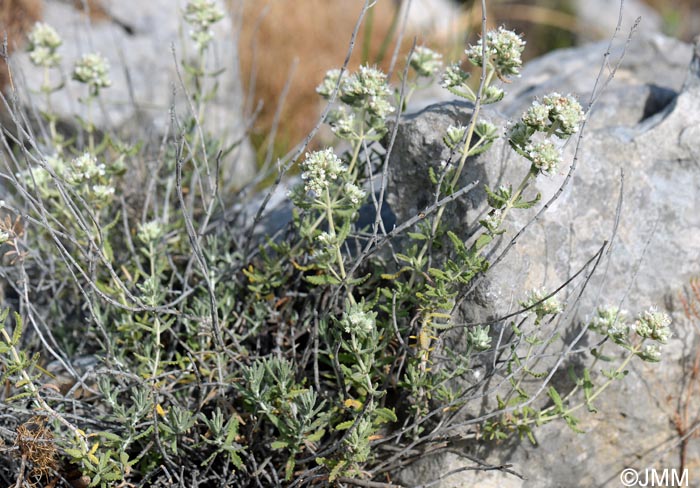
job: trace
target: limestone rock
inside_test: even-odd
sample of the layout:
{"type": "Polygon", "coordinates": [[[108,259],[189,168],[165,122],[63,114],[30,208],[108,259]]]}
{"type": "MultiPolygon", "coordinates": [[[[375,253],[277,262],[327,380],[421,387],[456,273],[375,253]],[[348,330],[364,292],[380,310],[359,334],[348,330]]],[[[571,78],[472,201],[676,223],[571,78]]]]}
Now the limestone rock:
{"type": "MultiPolygon", "coordinates": [[[[100,92],[99,109],[93,111],[93,122],[100,131],[119,130],[143,139],[164,134],[170,122],[170,110],[172,106],[181,119],[191,114],[178,73],[186,77],[180,61],[193,59],[195,48],[189,38],[189,26],[181,19],[186,0],[125,0],[104,3],[104,11],[90,18],[67,2],[56,0],[45,0],[42,20],[54,27],[63,39],[61,76],[54,72],[53,84],[65,83],[65,88],[52,96],[52,110],[64,121],[74,121],[76,114],[86,118],[85,108],[77,99],[86,95],[86,88],[71,79],[73,64],[84,54],[97,51],[109,61],[112,86],[100,92]]],[[[236,44],[231,16],[227,16],[214,25],[215,39],[207,52],[206,68],[209,73],[223,69],[216,79],[218,86],[216,97],[208,102],[204,128],[224,137],[227,144],[240,140],[244,132],[244,122],[241,115],[243,96],[238,73],[236,44]]],[[[11,58],[11,65],[19,82],[21,100],[31,100],[41,110],[45,109],[43,97],[35,95],[43,79],[43,69],[32,66],[25,51],[16,51],[11,58]]],[[[251,177],[255,158],[246,140],[222,163],[230,166],[226,171],[226,181],[237,187],[251,177]]],[[[218,6],[226,13],[225,1],[218,6]]]]}
{"type": "MultiPolygon", "coordinates": [[[[584,437],[570,432],[562,421],[536,428],[537,447],[525,441],[504,446],[487,446],[473,453],[493,463],[509,463],[528,480],[502,474],[496,485],[550,488],[574,486],[613,486],[623,468],[677,468],[678,448],[666,448],[679,439],[673,421],[682,385],[698,343],[697,326],[686,320],[675,296],[691,277],[700,274],[700,218],[698,209],[700,126],[700,88],[698,48],[691,64],[692,46],[654,34],[635,39],[616,77],[588,116],[588,122],[578,153],[577,169],[561,195],[534,225],[530,226],[502,262],[491,269],[474,296],[465,301],[456,319],[469,324],[513,312],[527,290],[545,285],[550,292],[571,277],[613,234],[618,196],[622,188],[623,199],[619,225],[610,250],[576,308],[568,310],[560,324],[562,336],[574,338],[597,305],[621,305],[634,314],[654,304],[673,313],[673,337],[665,347],[661,364],[653,364],[631,361],[630,374],[598,399],[599,414],[581,414],[584,437]]],[[[427,181],[427,167],[450,157],[440,140],[449,125],[470,120],[471,106],[447,102],[427,109],[400,122],[391,162],[387,198],[400,223],[425,207],[434,197],[427,181]]],[[[588,100],[606,46],[602,43],[553,53],[530,64],[496,112],[488,106],[481,116],[497,125],[516,120],[535,97],[551,91],[577,94],[588,100]]],[[[493,188],[501,184],[518,184],[530,165],[512,152],[501,139],[489,152],[467,163],[462,184],[477,180],[493,188]]],[[[451,225],[466,238],[473,232],[485,208],[484,193],[476,189],[445,213],[451,225]]],[[[419,486],[462,464],[449,455],[422,460],[398,477],[407,486],[419,486]]],[[[575,139],[564,150],[566,165],[550,178],[539,177],[532,192],[542,192],[542,205],[557,192],[574,157],[575,139]]],[[[439,481],[438,487],[490,486],[491,481],[478,472],[464,471],[439,481]]],[[[506,224],[510,232],[500,246],[532,218],[538,207],[529,211],[510,213],[506,224]]],[[[581,283],[579,279],[566,288],[561,297],[572,301],[581,283]]],[[[697,439],[689,443],[688,459],[696,459],[700,451],[697,439]]],[[[700,478],[700,466],[690,463],[690,480],[700,478]]],[[[589,345],[585,335],[580,347],[589,345]]]]}

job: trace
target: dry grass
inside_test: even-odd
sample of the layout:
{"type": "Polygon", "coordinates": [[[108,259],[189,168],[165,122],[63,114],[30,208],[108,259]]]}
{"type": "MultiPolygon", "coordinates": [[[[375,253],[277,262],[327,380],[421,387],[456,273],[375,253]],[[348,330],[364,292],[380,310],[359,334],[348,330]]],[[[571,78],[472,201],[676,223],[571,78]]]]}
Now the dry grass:
{"type": "MultiPolygon", "coordinates": [[[[36,21],[40,20],[42,11],[42,4],[41,0],[2,0],[0,3],[0,36],[4,37],[7,36],[7,44],[9,53],[20,47],[23,43],[25,39],[25,34],[36,21]]],[[[0,88],[5,87],[10,81],[9,75],[5,61],[0,61],[0,88]]]]}
{"type": "MultiPolygon", "coordinates": [[[[279,100],[289,79],[289,90],[282,108],[278,140],[284,145],[295,144],[314,126],[320,113],[321,99],[314,91],[327,70],[340,67],[344,60],[353,28],[364,3],[362,0],[280,0],[273,2],[246,0],[240,36],[240,59],[245,87],[254,93],[251,98],[253,109],[259,100],[265,102],[256,124],[256,132],[263,137],[272,127],[279,100]]],[[[369,60],[375,60],[383,42],[388,34],[395,14],[394,2],[384,0],[376,3],[370,38],[369,60]]],[[[366,23],[361,31],[349,68],[354,70],[361,62],[366,23]]],[[[387,69],[394,43],[380,66],[387,69]]],[[[407,52],[407,47],[411,38],[407,34],[403,53],[407,52]]]]}

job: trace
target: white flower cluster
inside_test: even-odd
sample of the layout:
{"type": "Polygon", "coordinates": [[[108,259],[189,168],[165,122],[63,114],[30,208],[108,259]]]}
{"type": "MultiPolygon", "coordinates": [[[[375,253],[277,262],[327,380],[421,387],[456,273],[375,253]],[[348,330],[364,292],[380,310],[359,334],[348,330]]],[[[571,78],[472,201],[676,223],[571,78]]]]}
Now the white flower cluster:
{"type": "Polygon", "coordinates": [[[629,333],[629,327],[627,323],[628,312],[613,306],[611,307],[599,307],[594,318],[589,323],[589,329],[610,337],[614,341],[618,343],[625,340],[629,333]]]}
{"type": "Polygon", "coordinates": [[[334,91],[338,85],[338,81],[340,77],[341,71],[340,69],[332,69],[327,71],[321,84],[316,87],[316,92],[324,98],[329,99],[334,91]]]}
{"type": "Polygon", "coordinates": [[[580,124],[584,117],[584,113],[580,104],[573,96],[569,95],[565,96],[555,92],[544,97],[543,102],[545,107],[549,108],[549,118],[553,123],[558,124],[555,134],[562,138],[569,136],[577,132],[580,124]]]}
{"type": "MultiPolygon", "coordinates": [[[[522,53],[526,43],[519,35],[501,26],[496,30],[487,31],[486,42],[486,52],[487,60],[500,77],[515,76],[519,75],[522,64],[522,53]]],[[[482,66],[482,38],[474,45],[470,45],[465,52],[470,62],[477,66],[482,66]]]]}
{"type": "Polygon", "coordinates": [[[222,19],[224,16],[223,12],[218,8],[215,1],[211,0],[190,0],[187,5],[184,12],[184,20],[194,27],[190,35],[200,51],[204,50],[209,44],[214,36],[210,28],[214,24],[222,19]]]}
{"type": "Polygon", "coordinates": [[[321,83],[316,89],[316,93],[329,100],[338,86],[338,98],[344,106],[340,106],[329,115],[329,122],[333,131],[341,138],[348,140],[358,140],[360,132],[367,138],[371,135],[371,139],[378,140],[386,131],[386,119],[395,109],[391,102],[392,92],[387,82],[386,74],[373,67],[367,66],[361,66],[358,71],[345,77],[339,82],[341,71],[337,69],[329,70],[321,83]]]}
{"type": "Polygon", "coordinates": [[[536,316],[536,323],[540,323],[542,318],[548,315],[555,315],[561,312],[563,309],[558,300],[553,296],[546,299],[545,298],[548,294],[544,289],[535,289],[530,292],[528,298],[520,303],[523,308],[527,308],[529,313],[534,313],[536,316]]]}
{"type": "Polygon", "coordinates": [[[476,351],[484,351],[488,350],[491,346],[492,339],[489,335],[490,327],[475,326],[468,330],[467,335],[467,339],[470,346],[476,351]]]}
{"type": "Polygon", "coordinates": [[[346,167],[330,148],[311,153],[307,153],[304,162],[301,163],[302,173],[301,177],[304,182],[304,188],[307,193],[311,193],[316,196],[320,196],[330,186],[331,182],[337,180],[342,174],[346,172],[346,167]]]}
{"type": "Polygon", "coordinates": [[[56,31],[49,25],[38,21],[34,26],[28,37],[29,41],[28,51],[31,62],[36,66],[49,68],[57,66],[60,62],[61,58],[57,51],[62,43],[62,40],[56,31]]]}
{"type": "Polygon", "coordinates": [[[467,127],[460,124],[455,125],[451,125],[447,128],[445,136],[443,136],[443,142],[451,149],[453,149],[462,142],[464,138],[466,133],[467,127]]]}
{"type": "Polygon", "coordinates": [[[66,169],[64,176],[69,183],[76,185],[102,177],[106,174],[106,169],[104,164],[100,163],[98,165],[96,158],[87,152],[82,155],[74,159],[66,169]]]}
{"type": "Polygon", "coordinates": [[[73,79],[87,85],[90,89],[91,94],[97,95],[101,88],[105,88],[110,86],[111,82],[109,78],[109,64],[103,56],[97,53],[90,53],[82,56],[76,63],[73,73],[73,79]]]}
{"type": "Polygon", "coordinates": [[[658,362],[661,357],[660,345],[666,344],[671,335],[670,325],[671,321],[669,316],[653,307],[641,313],[632,325],[628,324],[627,314],[616,307],[599,307],[596,315],[589,323],[589,329],[609,337],[616,343],[628,350],[632,350],[641,359],[648,362],[658,362]]]}
{"type": "Polygon", "coordinates": [[[40,192],[44,198],[56,197],[56,189],[51,185],[52,179],[48,167],[58,177],[72,186],[74,190],[80,192],[86,200],[99,207],[109,203],[115,194],[115,188],[111,182],[110,174],[114,173],[114,165],[110,172],[105,165],[97,162],[96,158],[91,154],[87,152],[66,163],[60,156],[47,157],[45,161],[46,168],[37,168],[30,170],[26,170],[18,174],[18,178],[23,179],[26,184],[40,192]]]}
{"type": "Polygon", "coordinates": [[[419,46],[414,49],[409,60],[409,64],[416,72],[419,76],[426,77],[434,76],[442,67],[442,55],[424,46],[419,46]]]}
{"type": "Polygon", "coordinates": [[[658,311],[655,307],[651,308],[641,313],[635,322],[632,328],[640,337],[653,340],[662,344],[666,344],[671,335],[670,326],[671,321],[670,317],[666,314],[658,311]]]}
{"type": "Polygon", "coordinates": [[[369,312],[365,311],[362,304],[350,304],[344,313],[341,323],[345,331],[346,332],[360,337],[364,337],[371,333],[375,328],[376,316],[376,312],[369,312]]]}
{"type": "Polygon", "coordinates": [[[82,187],[85,192],[85,196],[97,206],[102,206],[106,204],[111,200],[115,193],[115,188],[110,184],[105,165],[97,162],[96,158],[91,154],[87,152],[82,155],[72,160],[70,164],[64,166],[63,176],[66,181],[76,187],[82,187]]]}
{"type": "Polygon", "coordinates": [[[151,243],[155,243],[159,241],[163,236],[165,232],[164,226],[162,222],[158,220],[153,220],[143,224],[139,224],[138,229],[137,236],[142,242],[147,244],[151,243]]]}
{"type": "Polygon", "coordinates": [[[535,101],[522,117],[522,122],[536,131],[545,132],[551,132],[560,138],[564,139],[578,131],[579,126],[583,119],[584,115],[582,108],[578,101],[570,95],[564,96],[554,92],[544,97],[542,103],[535,101]]]}
{"type": "Polygon", "coordinates": [[[388,100],[391,95],[391,91],[387,83],[387,78],[385,73],[373,67],[367,66],[360,66],[359,70],[351,75],[343,81],[340,94],[341,101],[353,107],[369,110],[375,116],[382,119],[394,111],[394,108],[388,100]]]}
{"type": "Polygon", "coordinates": [[[584,116],[581,106],[577,100],[570,95],[564,96],[558,93],[554,92],[545,96],[541,102],[534,101],[518,122],[511,127],[508,133],[509,143],[517,152],[532,162],[532,167],[542,174],[551,174],[561,161],[561,153],[552,140],[552,136],[565,140],[578,131],[584,116]],[[538,132],[543,134],[545,141],[534,142],[533,137],[538,132]]]}
{"type": "Polygon", "coordinates": [[[524,149],[527,158],[531,161],[533,166],[538,169],[541,174],[551,174],[557,167],[561,160],[561,152],[550,140],[544,140],[546,141],[532,143],[528,144],[524,149]]]}
{"type": "Polygon", "coordinates": [[[503,211],[500,209],[492,209],[487,216],[483,219],[478,222],[484,227],[491,233],[497,233],[499,228],[503,221],[503,211]]]}
{"type": "Polygon", "coordinates": [[[366,196],[366,192],[353,183],[347,181],[343,187],[344,191],[343,197],[348,200],[350,204],[353,208],[357,208],[363,201],[366,196]]]}
{"type": "Polygon", "coordinates": [[[463,71],[458,63],[456,63],[447,67],[442,77],[440,85],[446,89],[451,89],[458,88],[465,84],[470,76],[467,72],[463,71]]]}

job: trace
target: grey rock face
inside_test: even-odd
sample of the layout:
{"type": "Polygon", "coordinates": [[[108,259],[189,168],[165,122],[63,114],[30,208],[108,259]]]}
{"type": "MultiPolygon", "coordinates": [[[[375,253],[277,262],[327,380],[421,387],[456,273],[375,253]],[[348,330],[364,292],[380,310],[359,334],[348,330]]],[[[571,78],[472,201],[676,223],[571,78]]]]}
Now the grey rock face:
{"type": "MultiPolygon", "coordinates": [[[[544,287],[551,292],[569,278],[612,237],[618,198],[622,187],[623,200],[618,229],[608,254],[575,309],[568,309],[559,325],[562,336],[574,338],[597,305],[621,305],[634,314],[654,304],[672,313],[674,336],[664,348],[660,365],[631,361],[627,378],[607,390],[598,401],[599,414],[581,413],[583,436],[572,433],[562,421],[536,428],[537,447],[526,441],[505,446],[493,445],[476,453],[494,463],[507,463],[526,477],[524,481],[506,473],[464,471],[439,481],[438,487],[486,486],[532,487],[619,486],[619,473],[626,468],[678,468],[678,434],[673,423],[679,397],[698,343],[698,328],[687,320],[674,297],[692,276],[700,274],[700,165],[700,53],[696,51],[690,70],[692,47],[656,34],[635,39],[615,79],[590,113],[577,156],[577,167],[564,191],[536,223],[526,230],[504,260],[490,270],[478,290],[478,298],[468,297],[455,321],[470,323],[504,315],[515,310],[528,289],[544,287]]],[[[463,104],[447,103],[430,107],[400,123],[391,163],[388,199],[400,223],[433,202],[433,189],[427,178],[427,168],[449,157],[440,140],[449,125],[470,120],[471,108],[463,104]]],[[[487,107],[482,117],[498,125],[516,119],[535,97],[551,91],[572,92],[588,100],[606,45],[598,44],[551,54],[531,63],[496,112],[487,107]]],[[[462,184],[477,180],[493,188],[501,184],[519,184],[530,164],[512,152],[501,139],[488,153],[468,162],[462,184]]],[[[564,148],[566,165],[550,178],[539,177],[531,194],[542,192],[542,203],[533,210],[510,213],[506,222],[509,231],[499,249],[558,191],[574,158],[575,140],[564,148]]],[[[428,457],[405,471],[398,480],[408,486],[419,486],[467,463],[450,454],[428,457]]],[[[475,190],[447,212],[450,225],[467,238],[485,210],[484,194],[475,190]]],[[[687,456],[691,485],[700,479],[700,441],[689,441],[687,456]]],[[[572,282],[558,297],[571,301],[580,288],[581,280],[572,282]]],[[[589,345],[585,335],[579,346],[589,345]]]]}
{"type": "MultiPolygon", "coordinates": [[[[607,35],[615,29],[619,18],[620,0],[576,0],[573,5],[581,31],[582,41],[591,40],[586,38],[585,32],[593,31],[599,34],[607,35]]],[[[623,35],[627,33],[637,18],[640,18],[640,28],[647,32],[660,32],[663,24],[662,16],[654,9],[640,0],[625,0],[623,7],[623,19],[620,27],[623,35]]]]}
{"type": "MultiPolygon", "coordinates": [[[[123,0],[105,3],[107,18],[90,21],[84,13],[74,8],[69,1],[45,0],[43,21],[55,28],[64,41],[60,49],[63,60],[61,77],[54,73],[53,85],[65,81],[65,88],[52,96],[52,109],[63,121],[74,121],[76,114],[86,118],[85,108],[77,99],[87,94],[86,87],[70,79],[74,62],[84,54],[98,52],[108,60],[112,85],[100,92],[99,109],[93,110],[93,120],[99,131],[118,130],[146,139],[164,134],[171,121],[170,110],[173,106],[180,119],[191,115],[177,70],[183,78],[187,76],[180,63],[184,59],[194,60],[195,48],[189,37],[190,27],[181,19],[186,0],[123,0]]],[[[241,114],[243,98],[238,70],[235,38],[231,17],[226,17],[213,26],[215,38],[207,53],[206,68],[209,73],[224,69],[216,78],[218,85],[216,97],[208,102],[205,119],[205,129],[225,137],[225,145],[240,140],[245,130],[241,114]]],[[[32,66],[26,53],[17,51],[11,58],[12,69],[23,82],[17,85],[26,91],[20,94],[23,100],[32,100],[41,111],[45,109],[43,97],[34,95],[43,81],[43,69],[32,66]]],[[[234,186],[239,186],[250,178],[254,169],[254,159],[249,146],[245,140],[223,164],[228,164],[226,180],[234,186]]],[[[227,12],[225,2],[220,2],[221,11],[227,12]]],[[[205,88],[211,89],[214,84],[211,80],[205,88]]]]}

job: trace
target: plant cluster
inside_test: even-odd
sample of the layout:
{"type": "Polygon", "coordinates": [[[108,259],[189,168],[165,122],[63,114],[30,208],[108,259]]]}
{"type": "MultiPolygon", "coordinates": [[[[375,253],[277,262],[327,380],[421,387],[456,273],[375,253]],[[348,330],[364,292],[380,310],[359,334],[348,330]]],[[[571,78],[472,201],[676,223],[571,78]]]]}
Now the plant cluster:
{"type": "MultiPolygon", "coordinates": [[[[519,73],[524,40],[501,27],[465,50],[468,60],[481,70],[483,83],[476,89],[457,63],[442,70],[442,56],[422,46],[408,57],[402,91],[391,87],[385,74],[371,66],[330,71],[316,91],[332,105],[328,121],[346,151],[327,148],[300,157],[301,180],[289,193],[294,218],[281,234],[254,238],[257,222],[237,221],[207,232],[223,197],[216,192],[223,159],[232,151],[201,127],[210,98],[204,83],[218,76],[206,66],[204,55],[213,37],[210,27],[223,17],[213,1],[191,0],[184,11],[199,59],[185,64],[194,107],[186,120],[174,119],[171,135],[155,154],[142,143],[95,131],[89,109],[110,86],[107,64],[100,55],[85,55],[74,69],[74,79],[87,85],[89,94],[82,102],[89,116],[80,123],[88,143],[60,134],[49,100],[61,87],[42,86],[47,109],[37,123],[50,129],[35,133],[22,125],[19,134],[4,133],[3,180],[11,187],[11,198],[0,203],[0,275],[7,284],[16,314],[0,316],[0,360],[5,388],[0,409],[23,419],[13,426],[18,455],[4,462],[3,471],[28,462],[31,470],[13,473],[29,482],[67,483],[73,470],[89,486],[308,486],[357,485],[386,478],[405,464],[456,441],[533,437],[533,426],[560,419],[578,430],[575,411],[592,403],[613,381],[621,378],[632,358],[656,362],[670,333],[667,316],[652,309],[630,325],[618,311],[603,308],[587,327],[622,349],[619,364],[609,371],[596,369],[597,362],[612,359],[595,349],[593,362],[563,396],[552,386],[545,397],[535,388],[550,371],[535,366],[547,348],[557,343],[561,306],[553,293],[537,290],[523,298],[520,318],[467,326],[460,343],[448,348],[440,339],[456,326],[457,297],[490,269],[486,255],[496,237],[505,233],[508,212],[529,210],[539,202],[539,193],[526,198],[531,183],[552,173],[562,159],[556,139],[565,140],[578,131],[584,114],[574,97],[552,94],[536,102],[506,134],[511,146],[530,165],[518,187],[486,188],[489,208],[476,234],[466,239],[444,225],[445,202],[423,216],[407,231],[402,248],[390,253],[379,252],[392,238],[380,218],[363,223],[359,218],[363,206],[381,216],[383,186],[375,189],[375,177],[386,172],[388,133],[414,90],[439,78],[443,87],[475,103],[468,125],[448,127],[443,140],[454,156],[425,175],[440,203],[458,196],[464,164],[496,143],[502,130],[482,118],[481,108],[506,96],[501,84],[519,73]],[[150,175],[142,194],[130,192],[129,181],[137,172],[150,175]],[[494,401],[485,411],[470,401],[483,391],[494,401]],[[487,358],[498,366],[485,377],[478,372],[487,358]],[[490,391],[486,385],[494,379],[503,387],[490,391]],[[78,367],[86,356],[91,367],[78,367]]],[[[31,60],[49,71],[60,63],[60,37],[49,26],[37,25],[30,44],[31,60]]]]}

